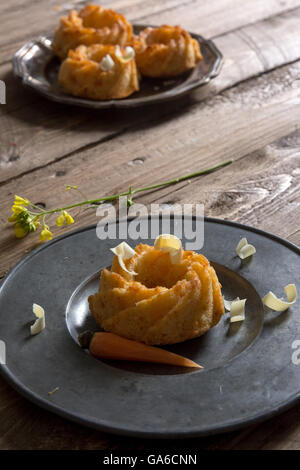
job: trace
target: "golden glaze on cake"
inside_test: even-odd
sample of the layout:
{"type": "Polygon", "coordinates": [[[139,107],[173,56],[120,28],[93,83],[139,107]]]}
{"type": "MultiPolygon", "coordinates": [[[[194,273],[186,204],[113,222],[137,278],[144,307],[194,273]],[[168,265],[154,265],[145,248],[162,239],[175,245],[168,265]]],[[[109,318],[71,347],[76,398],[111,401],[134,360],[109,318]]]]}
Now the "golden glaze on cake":
{"type": "Polygon", "coordinates": [[[126,51],[118,46],[98,45],[94,45],[89,47],[82,45],[70,51],[67,58],[62,63],[60,67],[58,81],[72,95],[95,100],[104,100],[125,98],[139,89],[138,77],[136,66],[134,59],[127,61],[122,60],[117,53],[118,48],[123,54],[126,51]],[[108,54],[112,60],[114,64],[112,68],[106,71],[101,68],[101,61],[108,54]]]}
{"type": "Polygon", "coordinates": [[[203,255],[190,251],[183,251],[182,262],[175,264],[171,264],[170,255],[147,245],[141,244],[135,248],[136,254],[131,258],[124,261],[126,268],[130,271],[134,271],[138,274],[134,276],[121,269],[117,256],[114,256],[111,270],[103,269],[101,273],[99,292],[89,297],[89,303],[90,309],[97,323],[105,330],[127,338],[144,342],[148,344],[171,344],[181,342],[201,335],[218,323],[224,312],[224,306],[219,282],[214,269],[203,255]]]}
{"type": "Polygon", "coordinates": [[[88,5],[79,12],[72,10],[68,16],[63,16],[60,20],[60,24],[55,32],[52,46],[56,54],[62,59],[66,57],[70,49],[75,49],[78,45],[109,44],[124,46],[132,39],[132,26],[124,16],[112,10],[95,5],[88,5]]]}
{"type": "Polygon", "coordinates": [[[163,26],[156,28],[149,27],[143,30],[138,37],[133,40],[133,45],[135,49],[137,66],[142,75],[152,77],[171,77],[179,75],[195,67],[202,58],[200,50],[199,43],[188,34],[185,30],[178,26],[163,25],[163,26]]]}

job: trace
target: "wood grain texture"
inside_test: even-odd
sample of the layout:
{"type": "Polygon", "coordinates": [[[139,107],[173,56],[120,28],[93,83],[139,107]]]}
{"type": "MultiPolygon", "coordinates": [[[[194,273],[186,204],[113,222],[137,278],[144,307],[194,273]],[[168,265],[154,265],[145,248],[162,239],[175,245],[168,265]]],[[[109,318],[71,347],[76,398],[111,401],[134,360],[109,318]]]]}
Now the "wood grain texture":
{"type": "MultiPolygon", "coordinates": [[[[288,239],[296,244],[300,245],[300,231],[295,229],[298,225],[300,198],[300,134],[298,130],[292,136],[295,143],[286,147],[284,138],[257,151],[247,155],[221,171],[209,175],[201,179],[201,184],[197,181],[191,181],[187,184],[183,184],[181,189],[171,191],[166,189],[161,191],[158,199],[153,193],[150,197],[151,202],[158,202],[162,205],[167,204],[169,208],[178,202],[187,204],[196,202],[204,204],[205,210],[205,215],[224,219],[237,221],[266,230],[288,239]]],[[[144,196],[140,201],[150,203],[149,198],[144,196]]]]}
{"type": "Polygon", "coordinates": [[[215,37],[223,34],[243,27],[247,25],[269,19],[280,14],[297,8],[299,5],[299,1],[291,1],[285,2],[278,0],[264,1],[256,0],[248,2],[242,2],[239,0],[211,0],[209,3],[204,0],[195,0],[188,3],[183,1],[180,5],[175,8],[164,11],[158,14],[154,13],[146,17],[147,21],[154,24],[160,24],[165,21],[170,24],[176,24],[180,21],[187,30],[194,31],[208,37],[215,37]]]}
{"type": "MultiPolygon", "coordinates": [[[[7,85],[7,98],[8,104],[0,120],[0,126],[3,130],[0,154],[0,182],[64,157],[86,146],[93,146],[135,127],[136,123],[153,121],[162,116],[171,117],[178,104],[164,106],[163,110],[159,107],[150,107],[141,110],[118,112],[97,111],[73,108],[50,102],[37,96],[30,90],[21,88],[19,80],[14,78],[7,64],[2,66],[2,76],[7,85]]],[[[300,8],[291,13],[285,14],[283,19],[279,16],[276,21],[265,21],[219,37],[215,42],[225,56],[223,69],[219,77],[193,95],[196,103],[207,97],[214,95],[247,79],[300,58],[300,36],[297,31],[300,23],[300,8]]]]}
{"type": "MultiPolygon", "coordinates": [[[[79,196],[64,189],[64,184],[77,184],[90,198],[126,190],[130,184],[137,187],[196,171],[230,158],[235,159],[233,164],[214,173],[167,188],[141,194],[135,200],[146,204],[157,203],[170,207],[176,203],[204,203],[206,215],[247,223],[285,237],[295,243],[300,244],[299,214],[300,200],[300,68],[300,0],[253,0],[249,3],[242,0],[171,0],[146,2],[142,0],[103,0],[101,4],[118,9],[134,21],[157,24],[179,22],[186,28],[214,38],[225,57],[222,73],[212,84],[199,90],[191,96],[167,105],[162,109],[154,107],[128,113],[112,111],[103,113],[71,108],[48,102],[29,90],[24,90],[12,75],[10,60],[13,53],[26,40],[53,29],[59,19],[71,6],[80,7],[89,2],[75,0],[69,3],[56,0],[12,0],[9,4],[1,2],[0,13],[5,20],[1,27],[0,76],[7,84],[7,105],[0,108],[0,280],[13,265],[39,243],[36,234],[17,241],[7,220],[15,193],[28,197],[35,203],[44,203],[47,208],[60,206],[63,201],[72,203],[79,196]]],[[[300,405],[266,422],[224,435],[185,441],[151,441],[113,436],[79,426],[43,410],[25,400],[0,378],[0,449],[87,449],[164,451],[178,452],[188,446],[190,450],[245,449],[300,449],[300,405]]],[[[98,221],[93,210],[76,217],[76,224],[65,230],[55,228],[55,235],[98,221]]]]}

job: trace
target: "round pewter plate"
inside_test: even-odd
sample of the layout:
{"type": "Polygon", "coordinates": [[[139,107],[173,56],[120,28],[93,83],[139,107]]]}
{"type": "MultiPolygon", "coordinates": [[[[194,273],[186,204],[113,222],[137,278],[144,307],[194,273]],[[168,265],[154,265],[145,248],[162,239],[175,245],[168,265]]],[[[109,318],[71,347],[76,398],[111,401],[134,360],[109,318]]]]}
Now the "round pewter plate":
{"type": "MultiPolygon", "coordinates": [[[[13,58],[13,69],[16,76],[21,78],[24,85],[31,87],[49,99],[57,102],[84,107],[97,109],[118,108],[130,108],[150,104],[159,103],[177,98],[205,84],[218,75],[222,64],[222,54],[211,40],[207,40],[198,34],[189,33],[199,42],[203,58],[192,71],[171,79],[155,79],[143,78],[140,83],[140,90],[127,98],[118,100],[97,101],[71,96],[60,86],[57,79],[60,61],[55,55],[51,47],[51,37],[41,36],[35,40],[29,41],[16,52],[13,58]]],[[[134,25],[134,30],[136,34],[149,25],[134,25]]]]}
{"type": "MultiPolygon", "coordinates": [[[[300,397],[300,366],[292,360],[294,340],[300,339],[299,302],[283,313],[266,311],[259,299],[271,289],[280,297],[286,284],[293,282],[299,287],[299,247],[266,232],[235,223],[207,218],[204,227],[205,237],[202,253],[212,261],[223,286],[223,295],[229,300],[237,297],[246,298],[246,321],[231,324],[226,313],[219,324],[201,337],[165,348],[186,356],[203,365],[205,369],[184,369],[171,366],[98,360],[80,348],[77,342],[77,334],[87,327],[96,328],[88,309],[87,296],[98,289],[98,271],[111,264],[112,254],[109,248],[117,244],[119,240],[98,240],[94,226],[83,228],[53,240],[32,252],[13,268],[0,286],[0,339],[6,343],[6,365],[1,365],[1,371],[6,380],[23,395],[35,403],[66,418],[107,432],[150,438],[185,438],[223,432],[268,418],[290,406],[300,397]],[[46,328],[37,336],[30,336],[30,325],[34,320],[31,307],[34,302],[43,306],[46,313],[46,328]],[[242,236],[256,246],[257,254],[244,263],[235,255],[235,247],[242,236]],[[57,387],[57,392],[49,395],[57,387]]],[[[153,244],[153,240],[148,239],[141,242],[153,244]]],[[[190,237],[187,233],[183,243],[190,237]]]]}

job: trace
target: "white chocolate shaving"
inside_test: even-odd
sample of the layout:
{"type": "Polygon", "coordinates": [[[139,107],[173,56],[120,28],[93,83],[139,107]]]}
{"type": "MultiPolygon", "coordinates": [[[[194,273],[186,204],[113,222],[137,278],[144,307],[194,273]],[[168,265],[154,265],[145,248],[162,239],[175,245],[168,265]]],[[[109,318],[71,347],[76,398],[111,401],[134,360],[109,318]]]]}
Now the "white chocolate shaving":
{"type": "Polygon", "coordinates": [[[135,53],[134,49],[130,46],[126,46],[128,47],[125,47],[125,55],[124,53],[123,58],[128,59],[126,60],[130,60],[134,58],[135,57],[135,53]]]}
{"type": "Polygon", "coordinates": [[[114,248],[111,248],[111,250],[118,258],[119,263],[122,269],[128,273],[132,275],[136,275],[138,274],[133,271],[129,271],[126,267],[124,261],[124,260],[132,258],[136,253],[135,252],[126,242],[122,242],[114,248]]]}
{"type": "Polygon", "coordinates": [[[31,325],[30,329],[31,335],[35,335],[41,332],[45,327],[45,313],[43,308],[39,305],[34,303],[32,309],[33,307],[33,312],[37,318],[33,325],[31,325]]]}
{"type": "Polygon", "coordinates": [[[177,237],[173,235],[169,234],[160,234],[156,239],[154,244],[154,248],[161,251],[166,252],[170,254],[171,263],[174,264],[180,263],[182,259],[182,251],[183,253],[181,240],[177,237]]]}
{"type": "Polygon", "coordinates": [[[245,320],[245,304],[247,299],[239,299],[238,297],[232,301],[225,300],[224,296],[223,298],[224,302],[224,306],[227,311],[230,311],[230,323],[234,322],[243,321],[245,320]]]}
{"type": "Polygon", "coordinates": [[[244,321],[245,319],[245,304],[247,299],[241,299],[237,298],[231,302],[230,315],[230,322],[244,321]]]}
{"type": "Polygon", "coordinates": [[[242,238],[238,244],[236,248],[236,252],[238,256],[242,259],[244,259],[256,253],[256,250],[254,246],[250,244],[248,244],[248,242],[246,238],[242,238]]]}
{"type": "Polygon", "coordinates": [[[105,54],[107,55],[103,57],[99,65],[102,70],[105,71],[110,71],[114,66],[115,65],[113,60],[111,56],[109,54],[105,54]]]}
{"type": "Polygon", "coordinates": [[[283,298],[279,299],[274,293],[270,291],[263,297],[262,301],[265,305],[273,310],[282,312],[286,310],[292,305],[294,304],[297,298],[297,290],[295,284],[288,284],[288,285],[284,287],[285,292],[286,294],[287,300],[286,302],[283,298]]]}
{"type": "Polygon", "coordinates": [[[134,58],[135,56],[135,52],[133,48],[129,46],[125,47],[125,53],[123,54],[118,44],[115,49],[115,53],[121,62],[128,62],[134,58]]]}
{"type": "Polygon", "coordinates": [[[58,391],[59,389],[59,387],[55,387],[54,389],[48,392],[48,395],[52,395],[58,391]]]}

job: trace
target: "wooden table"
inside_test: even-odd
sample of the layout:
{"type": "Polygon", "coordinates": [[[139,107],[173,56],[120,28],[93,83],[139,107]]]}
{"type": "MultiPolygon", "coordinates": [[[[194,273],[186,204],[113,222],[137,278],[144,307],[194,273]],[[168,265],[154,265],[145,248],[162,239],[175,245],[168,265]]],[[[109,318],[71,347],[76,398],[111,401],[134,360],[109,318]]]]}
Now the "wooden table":
{"type": "MultiPolygon", "coordinates": [[[[140,195],[137,201],[144,203],[204,203],[206,215],[243,222],[272,232],[299,244],[300,157],[300,0],[209,0],[155,0],[148,2],[141,0],[104,0],[102,4],[119,10],[134,22],[154,24],[180,24],[186,29],[213,39],[224,55],[225,61],[221,74],[209,85],[197,91],[189,97],[162,107],[151,107],[135,111],[109,111],[101,112],[74,108],[49,102],[27,89],[12,75],[11,56],[24,42],[41,34],[53,31],[58,19],[71,6],[55,0],[11,0],[0,5],[1,21],[0,78],[5,81],[7,89],[7,105],[1,105],[0,197],[1,247],[0,277],[4,278],[7,271],[39,242],[35,235],[16,241],[7,220],[15,193],[48,207],[60,207],[63,201],[73,201],[76,195],[65,191],[65,184],[77,185],[91,198],[161,181],[196,171],[232,158],[235,163],[212,174],[170,187],[140,195]]],[[[153,450],[153,442],[111,436],[79,426],[40,409],[24,399],[0,378],[0,449],[92,449],[153,450]]],[[[300,405],[267,422],[224,435],[182,442],[164,441],[155,443],[155,449],[178,449],[188,446],[192,449],[300,449],[300,405]]],[[[95,222],[95,214],[87,210],[70,229],[95,222]]],[[[72,1],[73,7],[81,7],[88,2],[72,1]]],[[[56,228],[54,233],[59,234],[63,231],[56,228]]]]}

